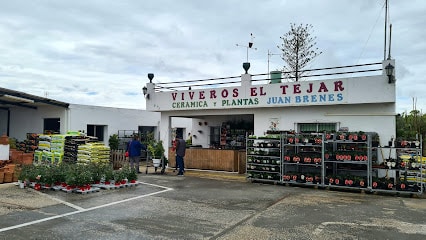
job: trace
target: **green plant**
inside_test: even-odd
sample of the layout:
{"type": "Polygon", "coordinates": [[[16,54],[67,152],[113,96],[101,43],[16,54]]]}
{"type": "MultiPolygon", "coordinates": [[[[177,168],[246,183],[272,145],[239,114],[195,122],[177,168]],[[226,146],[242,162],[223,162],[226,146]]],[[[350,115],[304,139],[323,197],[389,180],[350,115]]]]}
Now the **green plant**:
{"type": "Polygon", "coordinates": [[[96,183],[96,182],[100,182],[105,175],[105,173],[110,166],[109,165],[111,164],[107,163],[91,163],[89,166],[91,170],[92,181],[96,183]]]}
{"type": "Polygon", "coordinates": [[[56,183],[62,183],[66,181],[66,174],[69,170],[69,164],[64,163],[60,163],[62,164],[54,165],[53,175],[52,173],[53,182],[56,183]]]}
{"type": "Polygon", "coordinates": [[[160,140],[161,141],[156,141],[154,140],[149,144],[147,148],[150,153],[150,154],[152,157],[153,158],[162,158],[164,155],[165,150],[163,146],[163,142],[160,140]]]}
{"type": "Polygon", "coordinates": [[[188,146],[192,145],[192,135],[190,135],[188,139],[186,141],[186,145],[188,146]]]}
{"type": "Polygon", "coordinates": [[[121,169],[123,176],[123,178],[128,180],[129,181],[133,180],[137,180],[137,170],[135,168],[131,168],[129,164],[127,162],[121,169]]]}
{"type": "Polygon", "coordinates": [[[129,181],[136,180],[138,179],[137,174],[137,173],[136,169],[132,168],[130,168],[130,171],[128,173],[127,178],[129,181]]]}
{"type": "Polygon", "coordinates": [[[29,181],[34,180],[37,175],[35,175],[35,165],[30,164],[28,165],[23,165],[21,169],[21,172],[19,173],[18,180],[24,181],[27,180],[29,181]]]}
{"type": "Polygon", "coordinates": [[[65,177],[66,181],[65,181],[68,185],[73,186],[83,186],[91,183],[92,181],[92,175],[91,171],[88,167],[87,165],[78,164],[74,164],[69,167],[65,177]]]}
{"type": "Polygon", "coordinates": [[[42,170],[42,175],[43,173],[41,180],[42,183],[52,185],[55,181],[54,176],[55,166],[45,165],[46,166],[41,166],[42,170]]]}
{"type": "Polygon", "coordinates": [[[109,139],[109,146],[111,150],[118,150],[119,145],[119,141],[118,136],[117,134],[114,134],[110,136],[109,139]]]}
{"type": "Polygon", "coordinates": [[[114,174],[113,167],[109,165],[107,165],[109,166],[104,169],[104,180],[105,182],[109,182],[114,179],[114,174]]]}
{"type": "Polygon", "coordinates": [[[76,171],[75,172],[76,166],[77,165],[71,165],[65,175],[65,181],[67,185],[71,186],[75,186],[77,185],[77,181],[78,175],[76,171]]]}
{"type": "Polygon", "coordinates": [[[120,182],[128,176],[125,176],[125,172],[121,170],[117,170],[113,172],[113,177],[116,183],[119,182],[120,182]]]}
{"type": "Polygon", "coordinates": [[[39,166],[35,166],[35,168],[33,172],[32,171],[33,176],[31,177],[34,177],[33,180],[34,181],[37,183],[45,183],[45,182],[50,180],[48,180],[49,176],[49,172],[47,170],[45,165],[37,165],[39,166]]]}
{"type": "Polygon", "coordinates": [[[91,183],[92,181],[92,172],[91,174],[90,168],[85,165],[77,165],[78,167],[76,168],[77,172],[77,178],[76,185],[79,186],[83,186],[91,183]]]}

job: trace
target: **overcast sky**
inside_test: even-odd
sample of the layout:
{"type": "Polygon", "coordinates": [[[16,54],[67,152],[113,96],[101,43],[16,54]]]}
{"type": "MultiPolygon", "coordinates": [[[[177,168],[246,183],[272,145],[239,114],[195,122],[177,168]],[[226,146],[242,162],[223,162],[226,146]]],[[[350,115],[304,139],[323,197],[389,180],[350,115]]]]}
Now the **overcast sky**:
{"type": "MultiPolygon", "coordinates": [[[[249,51],[250,73],[266,73],[268,69],[268,51],[279,53],[277,45],[281,44],[280,37],[290,29],[290,23],[313,24],[313,35],[317,37],[317,47],[323,52],[310,66],[316,68],[378,62],[383,61],[384,49],[384,0],[280,0],[216,0],[212,1],[190,0],[72,0],[14,0],[0,2],[0,87],[21,91],[70,103],[128,108],[145,109],[145,102],[141,90],[148,80],[147,73],[155,73],[154,82],[161,82],[235,76],[243,74],[242,63],[246,61],[246,49],[235,44],[247,45],[250,40],[250,32],[254,35],[254,47],[258,49],[249,51]]],[[[426,0],[390,0],[390,21],[393,25],[392,58],[396,58],[397,90],[397,112],[411,111],[413,107],[413,97],[417,99],[417,110],[426,111],[426,0]]],[[[281,69],[284,63],[279,56],[273,54],[270,58],[270,70],[281,69]]]]}

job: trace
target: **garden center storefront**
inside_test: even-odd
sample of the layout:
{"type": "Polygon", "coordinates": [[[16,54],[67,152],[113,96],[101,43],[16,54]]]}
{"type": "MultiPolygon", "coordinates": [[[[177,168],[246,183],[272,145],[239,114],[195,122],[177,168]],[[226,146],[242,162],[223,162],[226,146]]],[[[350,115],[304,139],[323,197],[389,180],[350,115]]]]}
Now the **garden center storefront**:
{"type": "MultiPolygon", "coordinates": [[[[376,69],[376,75],[349,77],[343,78],[335,75],[331,78],[294,82],[280,82],[271,84],[264,81],[260,84],[253,80],[253,76],[247,73],[241,75],[241,82],[236,86],[229,86],[217,88],[208,88],[208,84],[202,88],[192,87],[174,91],[160,91],[151,79],[146,86],[147,111],[161,112],[160,130],[160,137],[163,141],[166,149],[171,147],[172,141],[175,136],[171,126],[171,117],[193,118],[192,135],[192,145],[199,147],[187,149],[189,153],[185,160],[185,167],[216,170],[237,171],[241,166],[240,153],[244,148],[247,134],[260,136],[266,135],[268,131],[323,132],[322,131],[375,132],[380,136],[380,140],[383,144],[395,136],[395,89],[394,72],[386,74],[386,66],[395,65],[394,59],[381,62],[380,70],[376,69]]],[[[174,160],[174,154],[169,151],[168,156],[173,166],[174,160]]]]}

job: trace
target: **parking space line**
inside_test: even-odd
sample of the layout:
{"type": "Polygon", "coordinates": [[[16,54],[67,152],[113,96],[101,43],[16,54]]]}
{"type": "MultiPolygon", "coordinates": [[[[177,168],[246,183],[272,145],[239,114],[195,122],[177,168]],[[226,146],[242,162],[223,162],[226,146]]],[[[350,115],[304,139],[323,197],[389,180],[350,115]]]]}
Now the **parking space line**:
{"type": "MultiPolygon", "coordinates": [[[[173,190],[173,188],[171,188],[154,184],[144,183],[145,182],[140,182],[138,183],[142,184],[163,188],[163,190],[147,194],[141,195],[127,199],[124,199],[119,201],[111,202],[107,204],[97,206],[86,209],[80,207],[73,204],[70,205],[76,206],[74,208],[79,209],[79,210],[72,212],[67,213],[49,217],[29,222],[12,226],[0,229],[0,232],[3,232],[28,226],[48,221],[68,216],[81,213],[90,211],[118,204],[142,198],[151,196],[165,192],[173,190]]],[[[60,202],[64,204],[69,206],[66,202],[61,200],[60,202]]]]}
{"type": "Polygon", "coordinates": [[[49,195],[39,191],[33,191],[39,194],[52,200],[56,201],[60,203],[68,206],[75,209],[79,210],[83,210],[85,209],[81,207],[76,205],[62,200],[49,195]]]}

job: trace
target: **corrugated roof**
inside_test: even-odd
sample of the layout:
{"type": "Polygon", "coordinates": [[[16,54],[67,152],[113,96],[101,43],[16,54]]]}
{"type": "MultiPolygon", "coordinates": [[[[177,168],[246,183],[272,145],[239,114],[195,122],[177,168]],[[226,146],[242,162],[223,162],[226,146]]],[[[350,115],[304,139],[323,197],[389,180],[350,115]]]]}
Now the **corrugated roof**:
{"type": "Polygon", "coordinates": [[[35,109],[40,106],[51,105],[65,108],[69,108],[69,103],[59,101],[55,100],[26,93],[9,89],[3,88],[0,87],[0,108],[4,109],[8,109],[12,107],[21,107],[35,109]]]}

